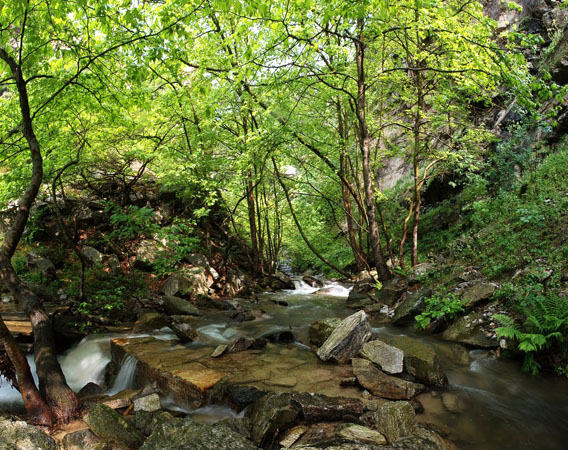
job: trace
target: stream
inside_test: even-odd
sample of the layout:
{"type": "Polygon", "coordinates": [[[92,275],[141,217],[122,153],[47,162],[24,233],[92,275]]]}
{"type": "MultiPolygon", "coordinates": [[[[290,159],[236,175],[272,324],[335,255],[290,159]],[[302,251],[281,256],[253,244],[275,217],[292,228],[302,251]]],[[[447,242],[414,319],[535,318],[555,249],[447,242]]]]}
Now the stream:
{"type": "MultiPolygon", "coordinates": [[[[418,416],[419,421],[430,422],[450,431],[450,436],[460,449],[477,450],[517,449],[522,450],[562,450],[567,448],[568,430],[568,383],[565,378],[542,375],[535,377],[521,373],[519,364],[498,359],[481,350],[469,350],[470,364],[460,364],[450,351],[453,345],[429,336],[424,336],[411,329],[402,329],[370,321],[376,334],[407,335],[424,340],[434,346],[449,380],[449,387],[423,394],[418,397],[426,411],[418,416]]],[[[315,294],[315,289],[298,280],[295,290],[259,295],[260,300],[248,299],[239,301],[245,309],[262,309],[267,315],[265,319],[239,323],[229,320],[226,313],[219,311],[199,317],[196,321],[197,330],[220,343],[226,343],[236,336],[255,338],[276,330],[292,330],[298,339],[298,351],[313,352],[310,348],[300,342],[307,342],[309,324],[317,320],[334,317],[344,318],[355,311],[345,308],[345,300],[349,290],[337,284],[330,285],[326,295],[315,294]],[[288,306],[280,305],[275,302],[286,302],[288,306]]],[[[118,335],[90,335],[60,357],[62,368],[71,387],[77,391],[89,382],[102,383],[105,367],[110,360],[110,339],[118,335]]],[[[209,423],[237,414],[225,406],[207,406],[195,411],[186,411],[197,421],[209,423]]],[[[135,360],[125,360],[113,385],[107,392],[112,395],[135,384],[135,360]]],[[[20,394],[0,377],[0,409],[15,411],[22,408],[20,394]]],[[[171,339],[175,336],[165,328],[151,335],[160,339],[171,339]]],[[[170,402],[164,397],[165,406],[171,409],[185,410],[170,402]]],[[[29,356],[30,364],[34,370],[33,360],[29,356]]],[[[139,334],[131,336],[149,336],[139,334]]]]}

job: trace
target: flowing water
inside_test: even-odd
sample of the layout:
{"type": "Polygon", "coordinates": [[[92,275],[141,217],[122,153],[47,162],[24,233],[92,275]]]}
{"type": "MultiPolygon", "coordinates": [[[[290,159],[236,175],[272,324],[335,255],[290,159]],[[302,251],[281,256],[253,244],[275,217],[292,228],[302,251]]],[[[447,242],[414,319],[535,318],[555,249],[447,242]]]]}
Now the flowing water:
{"type": "MultiPolygon", "coordinates": [[[[450,383],[447,389],[439,389],[419,397],[426,411],[418,416],[419,420],[435,423],[448,430],[460,449],[473,450],[563,450],[568,448],[568,380],[561,378],[543,376],[534,377],[521,373],[518,364],[496,359],[486,352],[478,350],[470,351],[471,363],[460,365],[452,352],[452,345],[417,333],[413,330],[404,330],[372,322],[374,332],[378,334],[406,334],[426,341],[435,347],[450,383]]],[[[317,290],[296,279],[296,290],[261,295],[257,298],[241,301],[245,309],[262,309],[266,314],[263,319],[239,323],[229,319],[226,312],[219,311],[196,319],[196,328],[218,343],[228,342],[237,335],[255,338],[274,331],[291,330],[301,342],[307,342],[308,325],[316,320],[334,317],[344,318],[354,312],[345,307],[346,288],[337,284],[327,286],[326,295],[316,294],[317,290]]],[[[89,382],[102,382],[106,365],[110,360],[109,341],[113,336],[88,336],[60,358],[63,370],[71,386],[77,390],[89,382]]],[[[228,417],[237,417],[236,413],[225,407],[212,405],[192,411],[186,410],[164,397],[164,407],[189,413],[197,421],[208,423],[228,417]]],[[[108,392],[115,393],[122,389],[132,387],[135,382],[136,361],[127,359],[123,363],[114,385],[108,392]]],[[[0,386],[0,409],[13,409],[22,404],[18,393],[4,381],[0,386]]],[[[164,329],[152,335],[164,339],[171,339],[173,335],[164,329]]],[[[299,352],[313,352],[308,346],[296,343],[299,352]]]]}

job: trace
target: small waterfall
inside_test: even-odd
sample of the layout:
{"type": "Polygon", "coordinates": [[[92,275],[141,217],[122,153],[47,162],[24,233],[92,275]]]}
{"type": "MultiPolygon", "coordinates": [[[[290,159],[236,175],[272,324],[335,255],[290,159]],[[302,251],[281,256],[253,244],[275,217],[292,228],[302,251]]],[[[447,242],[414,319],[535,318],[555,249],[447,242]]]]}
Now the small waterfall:
{"type": "Polygon", "coordinates": [[[348,297],[350,292],[352,288],[347,288],[339,283],[333,282],[335,283],[325,284],[321,290],[321,294],[324,295],[336,297],[348,297]]]}
{"type": "Polygon", "coordinates": [[[71,349],[59,358],[63,372],[69,385],[73,390],[78,391],[87,384],[91,382],[101,385],[104,383],[104,375],[105,369],[110,360],[110,336],[93,335],[85,337],[76,347],[71,349]]]}
{"type": "Polygon", "coordinates": [[[317,291],[318,289],[311,286],[303,280],[300,278],[293,278],[292,280],[294,284],[296,290],[290,291],[291,293],[303,295],[304,294],[311,294],[317,291]]]}
{"type": "Polygon", "coordinates": [[[108,394],[113,395],[119,392],[127,389],[131,389],[136,387],[136,371],[137,361],[132,355],[127,355],[123,361],[120,369],[118,373],[114,384],[111,389],[107,391],[108,394]]]}

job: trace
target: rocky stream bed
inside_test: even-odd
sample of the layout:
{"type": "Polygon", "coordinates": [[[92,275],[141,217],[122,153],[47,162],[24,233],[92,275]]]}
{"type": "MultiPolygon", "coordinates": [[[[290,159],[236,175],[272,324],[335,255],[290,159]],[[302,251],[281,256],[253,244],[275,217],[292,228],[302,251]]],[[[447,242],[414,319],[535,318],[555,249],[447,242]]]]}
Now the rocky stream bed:
{"type": "MultiPolygon", "coordinates": [[[[61,356],[62,366],[71,386],[79,392],[88,408],[84,421],[73,423],[49,436],[11,415],[0,415],[0,449],[101,449],[105,448],[180,449],[328,448],[339,449],[563,449],[568,432],[568,388],[564,380],[522,375],[515,364],[498,360],[492,350],[473,348],[416,333],[412,328],[399,328],[347,307],[347,289],[333,284],[318,292],[304,283],[297,283],[298,289],[196,305],[174,299],[164,300],[167,316],[154,312],[145,313],[129,334],[91,335],[61,356]]],[[[0,408],[14,414],[20,412],[19,393],[3,382],[0,388],[0,408]]]]}

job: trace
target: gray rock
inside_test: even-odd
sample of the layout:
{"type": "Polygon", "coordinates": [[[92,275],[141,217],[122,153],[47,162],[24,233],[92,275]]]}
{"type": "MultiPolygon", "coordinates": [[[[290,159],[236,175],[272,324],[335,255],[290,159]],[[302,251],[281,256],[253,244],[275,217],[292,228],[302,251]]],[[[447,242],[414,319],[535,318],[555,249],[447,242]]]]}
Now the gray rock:
{"type": "Polygon", "coordinates": [[[371,329],[366,315],[364,311],[360,311],[343,320],[334,330],[327,340],[324,342],[317,352],[318,357],[323,361],[334,360],[340,363],[345,363],[354,356],[358,354],[362,346],[371,337],[371,329]]]}
{"type": "Polygon", "coordinates": [[[80,250],[88,262],[92,265],[101,264],[103,261],[103,254],[93,247],[87,246],[82,246],[84,247],[80,250]]]}
{"type": "Polygon", "coordinates": [[[314,288],[323,288],[324,285],[322,281],[312,276],[307,275],[302,277],[302,280],[310,286],[314,288]]]}
{"type": "Polygon", "coordinates": [[[407,294],[405,299],[400,302],[396,309],[391,321],[395,325],[399,326],[413,324],[415,323],[415,316],[425,311],[426,308],[425,299],[432,296],[434,292],[428,288],[422,290],[407,294]]]}
{"type": "Polygon", "coordinates": [[[112,272],[116,272],[121,269],[120,262],[120,261],[117,255],[113,254],[108,257],[107,262],[108,265],[112,272]]]}
{"type": "Polygon", "coordinates": [[[337,436],[343,439],[360,443],[367,444],[383,445],[387,444],[387,439],[379,432],[363,426],[355,424],[347,424],[346,426],[340,427],[337,436]]]}
{"type": "Polygon", "coordinates": [[[133,330],[136,333],[154,330],[162,328],[168,325],[168,321],[164,315],[154,312],[149,312],[141,315],[135,323],[133,330]]]}
{"type": "Polygon", "coordinates": [[[152,267],[156,262],[159,258],[163,257],[168,254],[168,250],[165,246],[158,242],[154,240],[144,240],[140,242],[140,243],[136,251],[135,267],[140,269],[145,270],[152,267]]]}
{"type": "Polygon", "coordinates": [[[257,450],[256,446],[240,434],[224,424],[220,423],[211,425],[196,423],[188,419],[182,420],[179,419],[162,423],[154,428],[154,430],[141,448],[141,450],[213,450],[257,450]]]}
{"type": "Polygon", "coordinates": [[[361,418],[364,424],[378,431],[385,436],[389,443],[393,443],[401,438],[409,436],[413,434],[417,427],[417,423],[414,409],[408,402],[402,401],[397,402],[387,402],[379,407],[376,411],[365,413],[361,418]]]}
{"type": "Polygon", "coordinates": [[[447,385],[447,377],[440,367],[439,360],[433,348],[429,345],[417,339],[412,338],[408,336],[382,336],[381,339],[390,345],[400,349],[404,352],[404,365],[405,371],[414,377],[418,381],[430,385],[439,386],[443,386],[447,385]]]}
{"type": "Polygon", "coordinates": [[[178,294],[185,295],[191,293],[192,289],[192,281],[184,275],[178,274],[173,274],[167,279],[162,287],[162,293],[168,296],[175,296],[178,294]]]}
{"type": "Polygon", "coordinates": [[[411,268],[408,272],[407,277],[407,281],[409,285],[413,285],[420,282],[428,273],[433,272],[437,268],[436,264],[432,263],[424,262],[426,263],[421,263],[411,268]]]}
{"type": "Polygon", "coordinates": [[[157,393],[153,393],[142,397],[135,398],[133,401],[134,412],[140,411],[153,412],[161,410],[161,404],[159,395],[157,393]]]}
{"type": "Polygon", "coordinates": [[[403,373],[404,361],[404,352],[398,348],[389,345],[379,340],[374,340],[365,343],[362,348],[360,353],[362,357],[374,363],[384,372],[391,374],[403,373]]]}
{"type": "Polygon", "coordinates": [[[191,316],[181,316],[177,315],[172,317],[172,321],[169,326],[179,339],[183,343],[198,341],[202,340],[202,336],[192,325],[191,316]]]}
{"type": "Polygon", "coordinates": [[[91,407],[84,420],[95,435],[104,442],[132,449],[138,449],[144,440],[143,434],[136,428],[128,422],[119,413],[104,405],[98,404],[91,407]]]}
{"type": "Polygon", "coordinates": [[[9,416],[0,416],[0,450],[57,450],[56,442],[49,436],[41,430],[15,417],[9,416]]]}
{"type": "Polygon", "coordinates": [[[360,384],[374,395],[383,398],[394,400],[409,399],[421,393],[424,389],[422,385],[391,376],[384,373],[375,367],[373,363],[365,359],[352,358],[353,372],[360,384]]]}
{"type": "Polygon", "coordinates": [[[199,309],[190,302],[181,298],[173,296],[163,296],[163,305],[168,314],[173,315],[188,315],[199,316],[201,315],[199,309]]]}
{"type": "Polygon", "coordinates": [[[220,356],[228,349],[228,345],[224,344],[221,344],[215,348],[211,355],[211,357],[215,358],[220,356]]]}
{"type": "Polygon", "coordinates": [[[257,445],[264,448],[272,443],[272,441],[276,435],[287,430],[294,424],[299,414],[299,410],[291,402],[291,394],[285,393],[270,393],[259,399],[247,412],[247,416],[251,421],[252,425],[251,434],[251,440],[257,445]]]}
{"type": "Polygon", "coordinates": [[[37,270],[48,279],[53,280],[56,274],[56,269],[54,263],[49,259],[40,255],[36,251],[31,251],[26,254],[26,263],[29,268],[37,270]]]}
{"type": "Polygon", "coordinates": [[[102,450],[107,446],[101,442],[101,440],[91,431],[87,429],[66,434],[62,440],[62,446],[64,450],[102,450]]]}
{"type": "Polygon", "coordinates": [[[484,315],[480,312],[466,315],[460,318],[448,327],[442,335],[443,339],[457,342],[483,348],[495,348],[499,345],[496,339],[488,336],[483,330],[485,323],[484,315]]]}
{"type": "Polygon", "coordinates": [[[406,290],[407,287],[405,279],[400,277],[395,277],[383,283],[383,286],[377,294],[377,299],[380,304],[390,306],[397,302],[406,290]]]}
{"type": "Polygon", "coordinates": [[[252,425],[251,438],[259,447],[269,448],[277,436],[284,433],[299,420],[309,423],[328,422],[334,422],[348,420],[356,421],[363,412],[363,403],[356,399],[333,397],[303,392],[293,393],[271,393],[267,394],[254,403],[247,413],[252,425]]]}
{"type": "Polygon", "coordinates": [[[206,268],[209,267],[209,263],[207,259],[204,255],[196,253],[190,253],[184,257],[185,260],[194,266],[206,268]]]}
{"type": "Polygon", "coordinates": [[[341,323],[341,319],[337,318],[328,318],[330,319],[325,319],[314,322],[310,325],[309,330],[308,329],[310,343],[311,343],[319,347],[326,341],[335,329],[341,323]]]}
{"type": "Polygon", "coordinates": [[[466,310],[471,309],[488,300],[489,300],[497,288],[495,284],[486,282],[479,282],[481,283],[476,283],[469,287],[463,290],[461,297],[463,305],[466,310]]]}
{"type": "Polygon", "coordinates": [[[403,450],[457,450],[457,447],[452,443],[444,439],[434,431],[427,429],[420,425],[419,425],[411,436],[402,437],[394,442],[396,449],[403,450]]]}

